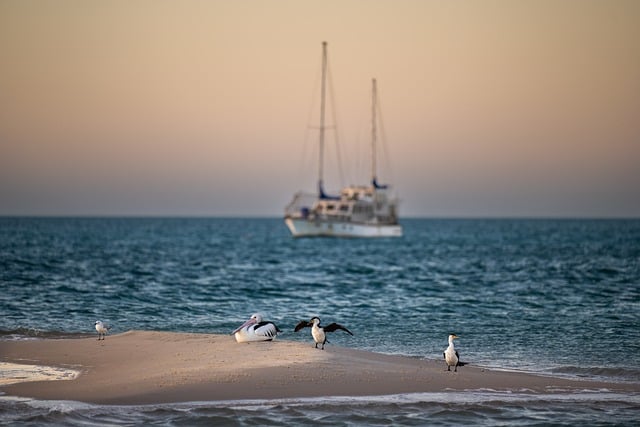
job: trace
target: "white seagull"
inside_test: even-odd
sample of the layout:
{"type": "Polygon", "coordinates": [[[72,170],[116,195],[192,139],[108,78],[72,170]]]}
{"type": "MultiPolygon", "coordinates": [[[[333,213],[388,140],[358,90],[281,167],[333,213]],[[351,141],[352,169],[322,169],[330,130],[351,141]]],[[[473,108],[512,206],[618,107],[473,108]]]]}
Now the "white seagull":
{"type": "Polygon", "coordinates": [[[324,350],[324,346],[328,341],[326,335],[327,332],[333,332],[337,330],[342,330],[348,333],[353,336],[353,333],[343,326],[336,323],[332,323],[324,327],[320,326],[320,317],[313,317],[309,322],[305,321],[302,321],[297,324],[294,330],[296,332],[306,327],[311,327],[311,333],[313,338],[315,342],[315,348],[318,348],[318,343],[322,345],[321,349],[324,350]]]}
{"type": "Polygon", "coordinates": [[[232,332],[230,334],[235,336],[237,343],[255,341],[270,341],[276,338],[278,332],[282,332],[273,322],[263,321],[261,315],[256,313],[251,316],[249,320],[248,320],[232,332]]]}
{"type": "Polygon", "coordinates": [[[443,353],[444,358],[447,365],[447,370],[450,371],[450,367],[454,365],[454,372],[457,372],[457,366],[464,366],[466,363],[460,361],[459,353],[455,349],[453,340],[459,338],[456,334],[450,334],[448,339],[449,345],[443,353]]]}
{"type": "Polygon", "coordinates": [[[98,340],[104,340],[106,335],[111,328],[111,326],[107,325],[105,325],[102,321],[98,320],[95,323],[95,328],[98,334],[98,340]]]}

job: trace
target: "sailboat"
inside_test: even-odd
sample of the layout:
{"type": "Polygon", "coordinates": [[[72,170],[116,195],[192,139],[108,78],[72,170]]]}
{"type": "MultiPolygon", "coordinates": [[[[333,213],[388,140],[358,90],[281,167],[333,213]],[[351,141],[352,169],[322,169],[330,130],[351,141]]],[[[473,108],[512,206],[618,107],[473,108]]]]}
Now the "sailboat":
{"type": "Polygon", "coordinates": [[[398,200],[390,194],[390,186],[379,184],[376,167],[377,119],[377,92],[376,79],[372,80],[371,170],[371,182],[366,185],[353,185],[342,188],[338,197],[326,194],[323,185],[323,168],[325,127],[325,111],[327,64],[327,42],[322,43],[322,69],[319,144],[318,190],[316,194],[300,192],[295,194],[292,201],[285,208],[285,223],[294,237],[401,237],[403,232],[402,227],[398,222],[397,208],[398,200]]]}

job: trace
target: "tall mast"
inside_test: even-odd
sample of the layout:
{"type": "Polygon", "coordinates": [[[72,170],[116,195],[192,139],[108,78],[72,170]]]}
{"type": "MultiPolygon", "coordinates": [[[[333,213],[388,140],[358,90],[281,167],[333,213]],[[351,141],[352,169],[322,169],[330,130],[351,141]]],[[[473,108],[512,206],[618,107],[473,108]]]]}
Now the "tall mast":
{"type": "Polygon", "coordinates": [[[376,130],[377,114],[377,87],[376,80],[374,77],[372,80],[372,111],[371,118],[372,116],[371,128],[372,132],[371,139],[371,173],[372,185],[376,187],[376,144],[377,134],[376,130]]]}
{"type": "Polygon", "coordinates": [[[325,126],[325,109],[326,87],[327,56],[327,43],[325,40],[322,44],[322,66],[321,89],[320,123],[319,132],[319,161],[318,180],[319,194],[321,198],[324,194],[323,183],[324,148],[325,126]]]}

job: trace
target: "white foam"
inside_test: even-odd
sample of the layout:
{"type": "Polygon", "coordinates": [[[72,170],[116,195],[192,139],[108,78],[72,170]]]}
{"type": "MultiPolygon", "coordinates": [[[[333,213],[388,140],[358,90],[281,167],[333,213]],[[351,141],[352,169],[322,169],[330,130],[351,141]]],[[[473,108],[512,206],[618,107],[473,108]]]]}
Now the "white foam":
{"type": "MultiPolygon", "coordinates": [[[[226,400],[220,401],[194,401],[160,405],[164,407],[178,408],[219,407],[247,410],[257,410],[284,405],[293,407],[300,406],[318,405],[351,406],[355,405],[384,404],[448,403],[484,404],[490,402],[588,402],[623,401],[640,405],[640,393],[633,392],[629,393],[611,391],[607,389],[593,390],[588,389],[582,390],[569,389],[565,390],[558,389],[548,393],[536,393],[526,389],[511,391],[507,391],[487,389],[473,389],[461,391],[429,392],[406,393],[374,396],[335,396],[271,399],[226,400]]],[[[159,406],[154,404],[141,406],[159,406]]]]}
{"type": "Polygon", "coordinates": [[[0,386],[24,382],[38,381],[72,380],[78,377],[79,371],[66,368],[37,365],[9,363],[5,362],[0,362],[0,386]]]}

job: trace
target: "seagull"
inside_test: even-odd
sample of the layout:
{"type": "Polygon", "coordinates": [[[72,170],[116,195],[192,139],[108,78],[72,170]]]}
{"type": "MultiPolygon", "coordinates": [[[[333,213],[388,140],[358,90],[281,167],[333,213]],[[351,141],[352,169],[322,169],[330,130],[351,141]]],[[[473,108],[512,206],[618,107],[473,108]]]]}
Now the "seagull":
{"type": "Polygon", "coordinates": [[[444,358],[447,365],[447,371],[450,371],[450,367],[454,365],[454,372],[457,372],[457,366],[464,366],[466,363],[460,361],[459,353],[455,349],[453,340],[459,338],[456,334],[450,334],[448,339],[449,345],[447,349],[443,353],[444,358]]]}
{"type": "Polygon", "coordinates": [[[340,329],[348,333],[353,336],[353,334],[348,329],[341,325],[336,323],[332,323],[324,327],[320,326],[320,317],[314,317],[308,322],[303,320],[296,325],[294,331],[297,332],[303,328],[307,327],[311,327],[311,333],[314,340],[316,350],[318,343],[322,345],[321,349],[324,350],[324,345],[328,341],[326,337],[326,332],[332,332],[340,329]]]}
{"type": "Polygon", "coordinates": [[[95,328],[98,333],[98,340],[104,340],[106,335],[111,328],[111,326],[107,325],[105,325],[102,321],[98,320],[95,323],[95,328]]]}
{"type": "Polygon", "coordinates": [[[230,334],[235,336],[237,343],[255,341],[270,341],[276,338],[278,332],[283,332],[272,322],[263,321],[261,315],[256,313],[251,316],[249,320],[248,320],[230,334]]]}

